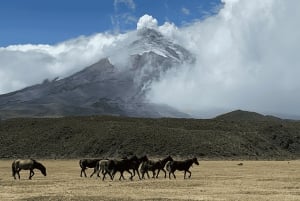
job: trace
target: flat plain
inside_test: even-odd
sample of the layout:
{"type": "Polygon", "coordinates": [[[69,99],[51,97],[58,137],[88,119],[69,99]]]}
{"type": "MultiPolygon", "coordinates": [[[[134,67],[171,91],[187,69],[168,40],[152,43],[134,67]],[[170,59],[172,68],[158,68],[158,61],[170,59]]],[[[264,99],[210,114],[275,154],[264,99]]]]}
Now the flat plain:
{"type": "MultiPolygon", "coordinates": [[[[199,166],[194,165],[191,169],[192,173],[191,179],[183,179],[183,172],[175,172],[177,179],[164,179],[161,173],[158,179],[151,179],[139,180],[136,176],[132,182],[128,179],[124,181],[118,181],[119,172],[117,174],[115,180],[111,181],[108,179],[104,181],[95,177],[80,178],[80,169],[78,164],[78,160],[42,160],[38,160],[47,167],[47,175],[45,178],[37,169],[32,180],[28,180],[29,171],[21,171],[21,180],[14,180],[11,171],[11,166],[12,160],[0,160],[0,200],[26,200],[35,201],[58,200],[73,200],[77,201],[98,200],[191,200],[218,201],[251,201],[255,200],[260,201],[300,201],[300,160],[288,161],[201,161],[199,166]]],[[[89,174],[93,171],[88,168],[87,173],[89,174]]],[[[125,173],[125,177],[128,178],[129,174],[125,173]]]]}

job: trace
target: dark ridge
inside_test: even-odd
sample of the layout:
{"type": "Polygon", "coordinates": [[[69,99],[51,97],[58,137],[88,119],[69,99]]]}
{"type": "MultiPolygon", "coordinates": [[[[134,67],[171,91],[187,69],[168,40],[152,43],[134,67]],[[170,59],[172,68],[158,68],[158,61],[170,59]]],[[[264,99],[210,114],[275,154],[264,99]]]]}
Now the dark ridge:
{"type": "Polygon", "coordinates": [[[221,120],[221,119],[225,120],[234,121],[280,121],[281,119],[277,117],[269,115],[264,115],[254,112],[240,110],[236,110],[231,112],[217,116],[215,119],[221,120]]]}
{"type": "Polygon", "coordinates": [[[43,118],[22,118],[5,120],[0,121],[0,158],[25,158],[29,157],[40,158],[68,158],[91,157],[120,157],[133,154],[141,155],[146,154],[149,156],[161,156],[172,155],[176,157],[188,157],[197,156],[203,159],[244,159],[279,160],[300,159],[300,121],[227,121],[216,119],[205,120],[193,119],[182,119],[162,118],[158,119],[144,118],[136,118],[105,116],[87,116],[85,117],[43,118]]]}

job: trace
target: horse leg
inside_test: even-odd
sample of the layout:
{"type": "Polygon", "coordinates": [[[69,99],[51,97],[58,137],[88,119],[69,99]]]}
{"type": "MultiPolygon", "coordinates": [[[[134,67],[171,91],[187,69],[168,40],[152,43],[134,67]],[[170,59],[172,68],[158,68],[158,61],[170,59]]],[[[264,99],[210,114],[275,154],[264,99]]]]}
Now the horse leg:
{"type": "Polygon", "coordinates": [[[148,171],[146,171],[148,179],[150,179],[150,177],[148,171]]]}
{"type": "Polygon", "coordinates": [[[131,172],[129,170],[125,170],[129,173],[130,173],[130,176],[131,174],[130,180],[133,180],[133,176],[131,172]]]}
{"type": "MultiPolygon", "coordinates": [[[[103,182],[107,173],[107,171],[104,172],[102,171],[103,176],[102,180],[103,182]]],[[[99,174],[99,173],[98,172],[98,174],[99,174]]]]}
{"type": "Polygon", "coordinates": [[[94,170],[93,173],[89,176],[91,177],[97,172],[97,168],[95,167],[94,166],[94,170]]]}
{"type": "Polygon", "coordinates": [[[171,179],[171,175],[170,177],[171,173],[171,170],[169,173],[169,179],[171,179]]]}
{"type": "Polygon", "coordinates": [[[141,179],[138,169],[136,169],[137,175],[138,173],[139,180],[141,180],[141,179]]]}
{"type": "Polygon", "coordinates": [[[158,175],[160,170],[164,172],[165,174],[165,178],[167,178],[167,174],[165,170],[163,169],[159,169],[157,174],[156,177],[157,179],[158,177],[158,175]]]}
{"type": "Polygon", "coordinates": [[[29,179],[30,181],[33,176],[34,174],[34,171],[31,169],[30,168],[29,179]]]}
{"type": "Polygon", "coordinates": [[[14,178],[15,180],[16,178],[15,174],[16,176],[16,171],[14,169],[12,174],[14,178]]]}
{"type": "Polygon", "coordinates": [[[144,179],[145,172],[141,172],[142,177],[140,178],[144,179]]]}
{"type": "Polygon", "coordinates": [[[97,177],[100,177],[100,170],[103,176],[105,172],[105,170],[100,168],[97,173],[97,177]]]}
{"type": "Polygon", "coordinates": [[[175,172],[174,170],[172,173],[175,179],[176,179],[175,172]]]}
{"type": "Polygon", "coordinates": [[[157,179],[160,171],[160,170],[159,168],[158,171],[156,175],[156,177],[157,179]]]}
{"type": "Polygon", "coordinates": [[[125,181],[126,180],[123,175],[123,171],[120,171],[120,176],[119,178],[120,182],[122,177],[125,181]]]}
{"type": "Polygon", "coordinates": [[[85,177],[87,177],[85,170],[88,168],[86,168],[83,170],[85,177]]]}
{"type": "Polygon", "coordinates": [[[81,169],[80,177],[82,177],[82,174],[84,170],[84,168],[81,169]]]}
{"type": "Polygon", "coordinates": [[[86,177],[87,177],[86,172],[85,173],[86,168],[82,168],[81,171],[81,175],[80,175],[82,178],[82,172],[85,176],[86,177]]]}
{"type": "Polygon", "coordinates": [[[186,169],[184,172],[184,178],[185,180],[186,173],[186,169]]]}
{"type": "Polygon", "coordinates": [[[113,177],[111,173],[109,171],[108,173],[110,177],[112,181],[113,179],[113,177]]]}
{"type": "Polygon", "coordinates": [[[187,170],[187,172],[189,172],[190,176],[189,174],[189,178],[191,178],[191,171],[187,170]]]}
{"type": "Polygon", "coordinates": [[[166,177],[166,172],[163,168],[162,170],[163,170],[165,174],[165,179],[166,177]]]}
{"type": "Polygon", "coordinates": [[[156,175],[155,170],[151,171],[153,172],[153,174],[152,178],[155,178],[155,173],[156,175]]]}
{"type": "Polygon", "coordinates": [[[22,170],[17,170],[18,177],[20,180],[20,173],[18,173],[22,170]]]}

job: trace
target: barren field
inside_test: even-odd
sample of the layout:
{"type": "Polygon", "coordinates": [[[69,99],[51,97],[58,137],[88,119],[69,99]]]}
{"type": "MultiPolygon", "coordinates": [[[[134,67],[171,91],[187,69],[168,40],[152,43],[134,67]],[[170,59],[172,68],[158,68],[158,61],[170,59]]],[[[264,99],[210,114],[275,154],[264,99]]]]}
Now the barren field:
{"type": "MultiPolygon", "coordinates": [[[[182,172],[176,172],[177,180],[164,179],[161,174],[159,179],[149,179],[140,181],[136,176],[133,181],[128,180],[124,181],[115,180],[113,181],[107,180],[103,182],[101,179],[95,177],[89,178],[83,178],[79,177],[80,171],[78,160],[40,160],[47,168],[48,175],[45,178],[37,169],[32,180],[28,180],[29,171],[21,171],[21,180],[14,180],[11,174],[11,161],[3,160],[0,163],[0,200],[36,200],[40,201],[51,200],[74,200],[78,201],[89,200],[210,200],[251,201],[255,200],[260,201],[287,201],[300,200],[300,161],[200,161],[200,166],[194,166],[191,168],[192,172],[192,178],[184,180],[182,172]],[[236,165],[242,163],[244,165],[236,165]]],[[[89,175],[92,170],[90,169],[86,171],[89,175]]],[[[125,177],[130,176],[125,173],[125,177]]],[[[117,173],[116,178],[120,175],[117,173]]]]}

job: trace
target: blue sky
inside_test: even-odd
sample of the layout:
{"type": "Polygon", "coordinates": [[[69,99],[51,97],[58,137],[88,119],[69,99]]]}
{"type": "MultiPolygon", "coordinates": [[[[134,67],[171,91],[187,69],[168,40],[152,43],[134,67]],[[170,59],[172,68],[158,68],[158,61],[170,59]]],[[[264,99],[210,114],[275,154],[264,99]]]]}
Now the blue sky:
{"type": "Polygon", "coordinates": [[[165,21],[174,22],[178,27],[194,21],[203,19],[208,16],[215,14],[219,7],[222,6],[220,0],[139,0],[45,0],[0,0],[0,47],[3,47],[14,44],[53,44],[83,35],[89,35],[101,32],[123,32],[136,28],[136,23],[140,17],[147,13],[157,19],[159,24],[163,24],[165,21]]]}

